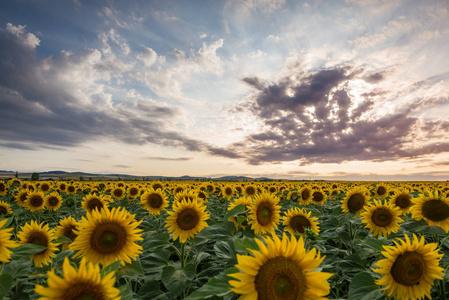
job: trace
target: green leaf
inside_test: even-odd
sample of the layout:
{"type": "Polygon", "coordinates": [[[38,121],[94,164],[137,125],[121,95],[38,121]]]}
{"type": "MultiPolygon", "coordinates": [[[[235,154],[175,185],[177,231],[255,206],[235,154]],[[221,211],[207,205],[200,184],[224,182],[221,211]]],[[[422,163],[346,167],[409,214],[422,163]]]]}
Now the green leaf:
{"type": "Polygon", "coordinates": [[[131,286],[128,284],[126,284],[119,287],[121,296],[121,300],[133,300],[133,292],[131,286]]]}
{"type": "Polygon", "coordinates": [[[46,249],[46,247],[34,244],[28,243],[12,249],[13,252],[11,256],[13,260],[15,260],[30,256],[31,255],[38,253],[46,249]]]}
{"type": "Polygon", "coordinates": [[[214,246],[215,253],[215,257],[224,262],[228,265],[235,265],[237,262],[236,255],[235,244],[233,240],[229,240],[227,241],[221,241],[217,242],[214,246]]]}
{"type": "Polygon", "coordinates": [[[196,267],[192,264],[187,264],[184,269],[176,270],[176,268],[172,266],[166,266],[162,273],[161,279],[166,288],[172,293],[175,298],[182,293],[188,286],[191,281],[195,277],[196,273],[196,267]]]}
{"type": "Polygon", "coordinates": [[[60,243],[72,243],[72,240],[64,236],[62,236],[58,238],[55,242],[59,244],[60,243]]]}
{"type": "MultiPolygon", "coordinates": [[[[3,226],[3,227],[0,228],[0,229],[7,228],[8,228],[11,223],[12,223],[13,219],[14,218],[8,218],[6,222],[3,226]]],[[[0,220],[1,222],[1,218],[0,220]]]]}
{"type": "Polygon", "coordinates": [[[157,280],[149,280],[151,281],[146,281],[138,291],[138,295],[139,295],[146,298],[143,299],[153,299],[164,294],[161,290],[159,283],[157,280]]]}
{"type": "Polygon", "coordinates": [[[234,233],[235,229],[235,226],[233,222],[227,221],[223,221],[225,222],[217,223],[205,228],[200,232],[196,235],[195,240],[196,242],[205,241],[203,240],[210,241],[219,241],[226,240],[232,237],[234,233]]]}
{"type": "Polygon", "coordinates": [[[121,264],[122,260],[118,260],[118,261],[112,263],[105,267],[101,270],[101,277],[103,278],[108,274],[112,272],[116,272],[119,268],[121,264]]]}
{"type": "Polygon", "coordinates": [[[229,211],[228,211],[224,217],[224,220],[227,220],[232,217],[236,216],[245,212],[246,210],[245,206],[243,204],[239,204],[229,211]]]}
{"type": "Polygon", "coordinates": [[[139,258],[138,258],[130,264],[126,264],[125,266],[120,269],[120,274],[124,277],[130,278],[132,279],[136,279],[140,276],[143,276],[144,274],[141,263],[139,258]]]}
{"type": "Polygon", "coordinates": [[[348,297],[349,299],[368,300],[372,300],[379,299],[383,296],[384,292],[380,288],[379,286],[375,284],[375,281],[371,274],[367,272],[362,272],[354,276],[349,286],[349,292],[348,297]]]}
{"type": "Polygon", "coordinates": [[[13,283],[13,279],[11,275],[9,274],[4,274],[0,275],[0,299],[4,299],[8,294],[12,287],[13,283]]]}
{"type": "Polygon", "coordinates": [[[144,239],[141,245],[145,254],[146,251],[154,251],[159,249],[168,248],[170,245],[170,237],[168,233],[153,233],[147,232],[143,237],[144,239]]]}
{"type": "Polygon", "coordinates": [[[245,254],[249,253],[249,250],[259,250],[259,247],[256,242],[254,238],[253,238],[243,237],[245,238],[241,238],[235,239],[235,249],[238,253],[242,253],[245,254]]]}
{"type": "Polygon", "coordinates": [[[221,273],[217,275],[212,278],[205,284],[187,297],[185,300],[197,300],[211,298],[216,296],[221,297],[232,293],[229,282],[228,281],[232,278],[227,276],[228,274],[237,273],[240,271],[236,267],[232,267],[227,269],[221,273]]]}
{"type": "Polygon", "coordinates": [[[13,278],[14,279],[18,277],[28,277],[31,272],[31,268],[33,264],[34,263],[30,260],[13,260],[9,263],[4,265],[1,271],[2,271],[3,274],[10,274],[13,278]]]}

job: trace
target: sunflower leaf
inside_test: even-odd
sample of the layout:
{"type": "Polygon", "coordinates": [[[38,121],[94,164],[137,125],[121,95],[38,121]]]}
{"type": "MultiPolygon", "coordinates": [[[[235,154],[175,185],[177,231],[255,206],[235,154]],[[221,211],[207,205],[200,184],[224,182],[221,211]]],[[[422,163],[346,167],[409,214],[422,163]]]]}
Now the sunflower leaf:
{"type": "Polygon", "coordinates": [[[237,273],[240,271],[236,267],[232,267],[227,269],[219,274],[211,278],[210,280],[197,290],[188,296],[185,300],[197,300],[211,298],[215,296],[221,297],[232,293],[229,282],[228,282],[231,278],[226,276],[233,273],[237,273]]]}
{"type": "Polygon", "coordinates": [[[29,256],[40,252],[48,248],[46,248],[46,247],[34,244],[28,243],[12,249],[13,252],[11,256],[14,260],[20,259],[29,256]]]}
{"type": "Polygon", "coordinates": [[[4,299],[7,295],[11,289],[13,284],[13,279],[11,275],[9,274],[4,274],[0,275],[0,299],[4,299]]]}
{"type": "Polygon", "coordinates": [[[245,212],[246,210],[245,206],[243,204],[239,204],[229,211],[228,211],[224,217],[224,220],[227,220],[232,217],[236,216],[245,212]]]}
{"type": "Polygon", "coordinates": [[[102,278],[108,274],[112,272],[116,272],[119,268],[121,264],[122,260],[118,260],[118,261],[112,263],[105,267],[101,270],[101,276],[102,278]]]}
{"type": "Polygon", "coordinates": [[[59,237],[55,242],[56,243],[72,243],[72,240],[67,237],[63,236],[59,237]]]}
{"type": "Polygon", "coordinates": [[[362,272],[353,277],[352,281],[349,286],[349,292],[348,297],[349,299],[368,300],[372,300],[379,299],[383,296],[384,292],[380,288],[379,286],[375,284],[375,280],[371,274],[367,272],[362,272]]]}
{"type": "Polygon", "coordinates": [[[195,276],[196,274],[196,269],[195,265],[191,264],[187,264],[183,269],[177,269],[172,266],[166,266],[163,270],[161,278],[162,282],[168,290],[172,293],[175,298],[182,293],[188,286],[195,276]]]}

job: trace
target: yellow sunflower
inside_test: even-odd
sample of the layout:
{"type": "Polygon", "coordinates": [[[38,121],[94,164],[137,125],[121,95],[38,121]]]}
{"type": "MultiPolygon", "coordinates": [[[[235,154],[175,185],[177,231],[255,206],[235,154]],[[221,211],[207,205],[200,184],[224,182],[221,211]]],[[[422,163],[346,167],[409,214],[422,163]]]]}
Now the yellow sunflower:
{"type": "Polygon", "coordinates": [[[439,226],[444,229],[447,233],[449,230],[449,199],[444,197],[440,195],[436,192],[429,192],[421,194],[417,199],[414,199],[414,204],[411,209],[413,219],[419,220],[423,219],[431,226],[439,226]]]}
{"type": "Polygon", "coordinates": [[[145,209],[151,214],[158,215],[162,212],[161,211],[165,210],[168,205],[168,203],[167,199],[163,193],[161,189],[154,190],[153,188],[149,188],[145,193],[141,195],[140,200],[145,209]]]}
{"type": "Polygon", "coordinates": [[[357,214],[355,215],[359,215],[363,210],[368,203],[370,198],[369,197],[369,192],[366,188],[362,187],[357,187],[348,191],[345,198],[340,202],[342,202],[342,206],[341,206],[343,214],[344,213],[351,212],[357,214]]]}
{"type": "Polygon", "coordinates": [[[401,213],[398,207],[388,204],[383,203],[379,200],[375,201],[368,206],[365,211],[361,213],[361,219],[364,224],[366,224],[365,228],[370,228],[370,233],[372,232],[375,237],[381,235],[387,238],[388,235],[392,233],[396,233],[400,228],[399,222],[400,223],[405,221],[400,218],[401,213]]]}
{"type": "Polygon", "coordinates": [[[280,212],[281,206],[277,205],[279,200],[276,196],[268,193],[257,194],[253,199],[253,202],[249,209],[249,224],[256,234],[274,233],[275,227],[276,229],[280,219],[280,212]]]}
{"type": "Polygon", "coordinates": [[[233,197],[235,192],[232,186],[230,185],[225,185],[222,190],[222,195],[228,199],[228,200],[232,198],[233,197]]]}
{"type": "Polygon", "coordinates": [[[322,205],[326,202],[327,198],[327,196],[324,192],[323,190],[319,189],[314,189],[312,190],[311,203],[318,205],[322,205]]]}
{"type": "Polygon", "coordinates": [[[21,189],[15,196],[15,201],[18,205],[22,207],[26,207],[25,202],[27,198],[28,192],[26,189],[21,189]]]}
{"type": "Polygon", "coordinates": [[[101,211],[95,210],[86,214],[86,217],[82,217],[82,222],[74,232],[78,237],[69,246],[69,250],[78,250],[74,257],[85,257],[94,263],[100,263],[104,266],[119,260],[123,260],[123,263],[130,263],[137,258],[142,249],[140,245],[136,244],[136,241],[142,240],[141,234],[141,230],[136,227],[143,221],[136,221],[134,216],[124,209],[120,210],[116,208],[109,209],[105,207],[101,211]]]}
{"type": "Polygon", "coordinates": [[[278,300],[289,299],[323,299],[330,292],[330,286],[327,281],[332,275],[331,273],[314,271],[321,264],[324,259],[314,247],[310,252],[305,251],[303,238],[300,236],[298,241],[294,235],[290,240],[284,232],[282,241],[276,235],[272,235],[272,238],[264,237],[264,242],[258,239],[255,240],[261,250],[250,250],[254,256],[246,256],[237,254],[238,263],[236,266],[241,272],[228,275],[238,280],[230,280],[231,290],[236,293],[241,295],[240,299],[278,300]]]}
{"type": "Polygon", "coordinates": [[[152,182],[151,186],[153,189],[154,190],[160,189],[163,190],[164,188],[163,184],[161,183],[163,182],[157,181],[153,183],[152,182]]]}
{"type": "Polygon", "coordinates": [[[0,262],[6,263],[10,261],[12,251],[8,249],[10,248],[14,248],[18,246],[16,242],[13,240],[11,240],[12,235],[10,232],[14,229],[12,228],[3,228],[7,221],[7,219],[3,219],[5,220],[0,220],[0,262]]]}
{"type": "Polygon", "coordinates": [[[66,190],[65,190],[67,194],[75,194],[76,192],[76,186],[74,184],[70,184],[66,186],[66,190]]]}
{"type": "MultiPolygon", "coordinates": [[[[235,201],[229,204],[228,211],[232,210],[232,209],[241,204],[245,205],[245,209],[248,209],[251,204],[252,204],[252,200],[249,198],[245,197],[242,197],[235,199],[235,201]]],[[[229,218],[228,221],[232,221],[235,225],[236,226],[236,230],[238,230],[238,225],[239,227],[238,221],[236,216],[229,218]]],[[[247,225],[248,227],[248,221],[246,220],[244,220],[241,224],[242,229],[246,228],[247,225]]],[[[239,216],[247,218],[247,213],[243,213],[238,215],[239,216]]]]}
{"type": "Polygon", "coordinates": [[[43,192],[45,194],[49,192],[52,188],[52,187],[49,182],[48,182],[45,181],[41,182],[39,186],[39,190],[43,192]]]}
{"type": "MultiPolygon", "coordinates": [[[[75,219],[70,216],[68,216],[60,221],[58,226],[55,229],[55,237],[56,239],[63,236],[69,238],[73,242],[77,236],[77,235],[74,230],[78,229],[80,222],[75,220],[75,219]]],[[[69,246],[69,243],[63,243],[62,248],[63,251],[68,250],[69,246]]]]}
{"type": "Polygon", "coordinates": [[[31,255],[31,259],[32,259],[36,267],[42,267],[43,265],[47,265],[52,262],[52,258],[56,256],[55,251],[57,251],[57,244],[53,242],[54,240],[54,229],[50,230],[48,224],[39,223],[31,219],[31,223],[27,223],[21,227],[21,231],[17,234],[21,245],[26,244],[34,244],[45,247],[47,248],[38,253],[31,255]]]}
{"type": "Polygon", "coordinates": [[[127,189],[128,198],[133,199],[137,198],[140,194],[141,189],[136,185],[130,185],[127,189]]]}
{"type": "Polygon", "coordinates": [[[26,199],[24,203],[26,208],[33,212],[39,211],[44,209],[45,205],[45,197],[43,192],[42,192],[32,191],[34,192],[29,192],[26,199]]]}
{"type": "Polygon", "coordinates": [[[303,186],[298,192],[300,196],[299,202],[303,205],[308,205],[312,197],[312,190],[310,187],[306,186],[303,186]]]}
{"type": "Polygon", "coordinates": [[[307,212],[305,210],[295,207],[287,211],[285,215],[282,219],[284,227],[284,231],[290,232],[292,234],[298,234],[305,235],[305,229],[308,228],[310,229],[318,235],[320,231],[318,219],[317,217],[311,217],[311,211],[307,212]]]}
{"type": "Polygon", "coordinates": [[[196,193],[192,190],[185,190],[185,189],[175,194],[173,200],[173,206],[178,204],[183,201],[191,202],[193,201],[197,202],[201,202],[202,200],[198,198],[196,193]]]}
{"type": "Polygon", "coordinates": [[[396,297],[399,299],[422,299],[426,296],[431,299],[430,291],[434,280],[443,278],[443,269],[438,265],[443,255],[438,253],[437,244],[433,243],[425,244],[425,237],[417,238],[414,233],[412,242],[406,234],[404,240],[394,241],[395,246],[383,246],[385,250],[381,252],[386,258],[379,261],[374,264],[380,268],[378,269],[371,268],[375,272],[383,275],[381,279],[376,280],[376,284],[383,287],[386,292],[386,297],[396,297]]]}
{"type": "Polygon", "coordinates": [[[287,195],[287,199],[294,202],[298,202],[300,198],[300,195],[298,191],[296,190],[291,190],[287,195]]]}
{"type": "Polygon", "coordinates": [[[11,214],[12,212],[11,208],[10,210],[10,205],[7,203],[3,201],[0,201],[0,216],[2,215],[11,214]]]}
{"type": "Polygon", "coordinates": [[[166,220],[165,219],[166,224],[165,225],[170,233],[173,233],[173,240],[179,239],[181,243],[185,243],[187,240],[192,238],[199,232],[204,228],[208,226],[205,220],[209,219],[209,213],[204,210],[206,210],[206,206],[196,201],[189,201],[183,200],[177,205],[173,206],[173,212],[169,211],[166,220]]]}
{"type": "Polygon", "coordinates": [[[412,199],[413,197],[414,196],[410,195],[409,190],[403,189],[396,189],[390,199],[390,203],[399,208],[402,214],[404,215],[408,213],[413,203],[412,199]]]}
{"type": "Polygon", "coordinates": [[[59,191],[63,192],[66,191],[67,187],[67,184],[64,182],[60,182],[57,184],[57,189],[58,187],[59,191]]]}
{"type": "Polygon", "coordinates": [[[276,194],[278,191],[278,187],[276,185],[272,185],[268,187],[268,192],[274,194],[276,194]]]}
{"type": "Polygon", "coordinates": [[[255,196],[257,192],[257,187],[256,189],[255,185],[249,184],[244,187],[244,191],[243,191],[245,196],[250,197],[255,196]]]}
{"type": "Polygon", "coordinates": [[[55,274],[55,270],[48,271],[47,287],[40,285],[35,285],[35,292],[41,296],[40,300],[66,300],[89,299],[108,299],[117,300],[121,299],[120,293],[119,289],[115,288],[115,272],[111,272],[101,277],[99,265],[87,261],[86,258],[82,258],[78,269],[74,268],[70,263],[68,258],[66,257],[63,264],[62,270],[63,278],[55,274]]]}
{"type": "Polygon", "coordinates": [[[62,203],[62,199],[60,195],[56,192],[53,192],[45,196],[44,202],[46,208],[50,210],[56,211],[57,210],[61,207],[62,203]]]}
{"type": "Polygon", "coordinates": [[[111,196],[115,198],[116,200],[120,200],[124,198],[125,196],[125,189],[123,187],[117,186],[111,190],[111,196]]]}
{"type": "Polygon", "coordinates": [[[373,190],[374,195],[373,196],[378,199],[382,199],[386,198],[389,194],[389,185],[384,183],[378,183],[375,187],[374,192],[373,190]]]}
{"type": "Polygon", "coordinates": [[[108,203],[103,197],[93,194],[89,194],[84,197],[82,202],[81,205],[83,209],[87,212],[91,213],[93,210],[98,209],[96,210],[101,210],[105,207],[107,207],[107,203],[108,203]]]}
{"type": "Polygon", "coordinates": [[[0,196],[3,195],[5,195],[7,192],[7,188],[5,183],[3,182],[5,181],[0,180],[0,196]]]}

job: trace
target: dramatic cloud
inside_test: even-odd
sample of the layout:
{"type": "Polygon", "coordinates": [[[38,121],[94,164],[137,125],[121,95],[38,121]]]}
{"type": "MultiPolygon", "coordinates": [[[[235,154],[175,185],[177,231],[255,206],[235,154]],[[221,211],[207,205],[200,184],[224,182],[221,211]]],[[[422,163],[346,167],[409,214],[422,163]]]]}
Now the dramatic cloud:
{"type": "MultiPolygon", "coordinates": [[[[231,148],[237,153],[247,153],[247,160],[253,164],[257,164],[299,160],[302,164],[319,163],[340,163],[345,161],[358,160],[376,161],[395,160],[406,157],[416,157],[422,155],[449,152],[449,144],[445,135],[449,132],[446,120],[425,120],[417,116],[416,111],[420,104],[432,101],[427,98],[420,98],[413,108],[401,105],[389,107],[382,105],[382,99],[378,96],[389,92],[364,93],[364,96],[355,95],[350,88],[351,84],[363,80],[373,84],[384,80],[384,73],[364,74],[363,70],[348,66],[340,66],[309,73],[304,71],[284,78],[275,83],[264,83],[261,79],[254,77],[242,80],[259,91],[245,105],[250,105],[249,112],[253,112],[264,123],[260,131],[247,137],[245,141],[234,144],[231,148]],[[429,140],[419,140],[419,134],[424,134],[429,140]]],[[[448,98],[439,100],[444,102],[448,98]]]]}

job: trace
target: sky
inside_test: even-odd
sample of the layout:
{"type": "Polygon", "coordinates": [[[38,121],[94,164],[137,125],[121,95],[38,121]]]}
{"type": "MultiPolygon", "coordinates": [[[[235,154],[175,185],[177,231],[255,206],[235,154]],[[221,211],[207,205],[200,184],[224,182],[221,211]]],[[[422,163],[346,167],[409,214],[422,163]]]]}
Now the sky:
{"type": "Polygon", "coordinates": [[[122,173],[143,176],[199,176],[216,177],[231,175],[307,180],[449,180],[449,0],[377,0],[296,1],[283,0],[111,1],[64,0],[56,1],[0,0],[0,169],[23,172],[59,170],[99,173],[122,173]]]}

